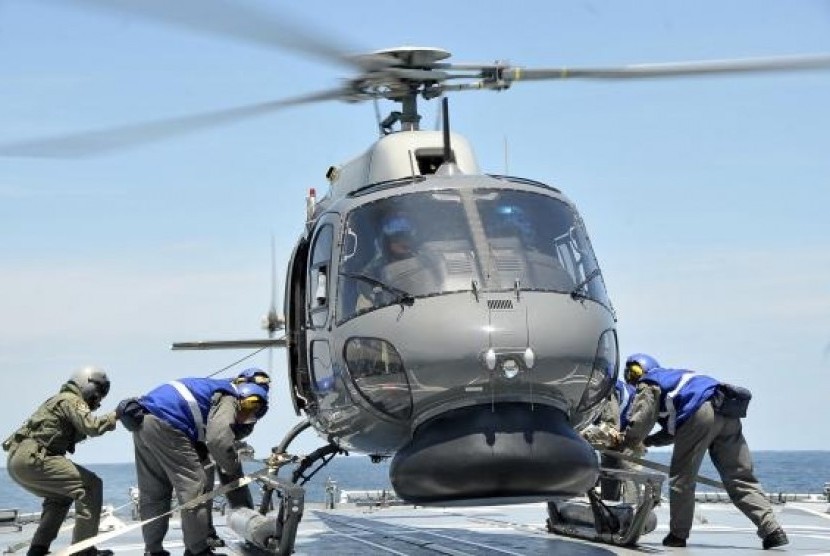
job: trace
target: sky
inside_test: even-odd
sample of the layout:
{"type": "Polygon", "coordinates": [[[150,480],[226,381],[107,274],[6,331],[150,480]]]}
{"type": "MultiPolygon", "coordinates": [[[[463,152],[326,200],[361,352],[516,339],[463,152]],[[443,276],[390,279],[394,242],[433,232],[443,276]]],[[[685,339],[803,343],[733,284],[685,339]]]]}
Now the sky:
{"type": "MultiPolygon", "coordinates": [[[[830,287],[830,70],[781,74],[610,82],[566,81],[516,84],[506,92],[459,92],[450,97],[452,129],[471,140],[483,171],[523,176],[555,185],[576,203],[586,223],[617,316],[621,353],[646,351],[668,367],[690,368],[750,388],[755,395],[743,427],[752,450],[828,449],[830,441],[830,287]]],[[[377,137],[373,105],[330,102],[287,109],[262,118],[91,158],[55,159],[0,156],[0,377],[0,422],[8,435],[79,366],[93,363],[108,371],[113,387],[103,409],[174,378],[213,374],[251,352],[171,352],[172,341],[265,337],[259,323],[271,299],[271,236],[280,278],[304,222],[305,196],[310,186],[325,191],[325,170],[362,153],[377,137]]],[[[90,2],[0,1],[0,144],[171,117],[300,95],[338,85],[351,70],[285,49],[187,31],[136,17],[90,10],[90,2]]],[[[382,1],[290,3],[290,11],[262,0],[252,3],[355,52],[407,45],[443,47],[460,63],[505,60],[520,66],[598,66],[830,52],[830,1],[526,1],[515,5],[491,0],[422,0],[412,5],[382,1]]],[[[288,396],[284,352],[274,352],[271,410],[249,440],[262,456],[298,421],[288,396]]],[[[81,464],[132,461],[131,436],[121,429],[80,445],[73,459],[81,464]]],[[[306,454],[323,442],[309,431],[292,444],[293,451],[306,454]]],[[[249,365],[269,365],[262,352],[216,376],[226,376],[249,365]]],[[[423,128],[434,127],[436,102],[423,106],[423,128]]],[[[382,102],[384,114],[396,106],[382,102]]]]}

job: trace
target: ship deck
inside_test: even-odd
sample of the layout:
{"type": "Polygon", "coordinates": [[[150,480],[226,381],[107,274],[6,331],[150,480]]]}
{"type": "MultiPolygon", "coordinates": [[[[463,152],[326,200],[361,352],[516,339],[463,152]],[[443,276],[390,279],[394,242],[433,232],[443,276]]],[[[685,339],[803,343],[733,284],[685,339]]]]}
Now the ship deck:
{"type": "MultiPolygon", "coordinates": [[[[350,504],[328,510],[319,504],[307,504],[296,538],[295,555],[353,555],[380,554],[420,555],[437,554],[460,555],[504,555],[555,554],[585,556],[598,556],[616,554],[657,554],[678,552],[690,555],[754,554],[764,552],[749,520],[728,503],[698,503],[694,527],[686,549],[664,548],[660,542],[667,532],[668,512],[665,502],[656,508],[658,523],[656,530],[641,537],[638,546],[631,548],[610,546],[548,533],[545,526],[546,510],[545,503],[459,508],[434,508],[403,506],[358,506],[350,504]]],[[[775,512],[788,534],[791,543],[781,550],[802,555],[830,555],[830,512],[826,501],[776,503],[775,512]]],[[[101,525],[124,533],[99,543],[98,548],[110,548],[119,556],[144,555],[140,530],[127,518],[107,517],[101,525]]],[[[27,524],[19,531],[14,527],[0,524],[0,549],[8,553],[24,555],[35,524],[27,524]]],[[[224,518],[216,513],[215,525],[228,546],[216,552],[240,556],[263,555],[249,547],[226,525],[224,518]]],[[[173,518],[165,547],[173,555],[184,553],[179,522],[173,518]]],[[[53,554],[69,544],[72,523],[68,523],[52,547],[53,554]]]]}

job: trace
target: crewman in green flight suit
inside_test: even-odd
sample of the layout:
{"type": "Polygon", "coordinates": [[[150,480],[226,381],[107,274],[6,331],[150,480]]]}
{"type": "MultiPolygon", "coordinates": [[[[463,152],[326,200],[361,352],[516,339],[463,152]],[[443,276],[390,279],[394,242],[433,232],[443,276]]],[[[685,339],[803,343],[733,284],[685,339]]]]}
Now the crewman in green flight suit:
{"type": "MultiPolygon", "coordinates": [[[[66,457],[67,452],[74,453],[75,445],[90,436],[99,436],[116,427],[116,415],[113,411],[99,417],[92,414],[109,391],[110,382],[105,372],[99,368],[88,366],[77,370],[61,388],[59,393],[46,400],[22,426],[3,442],[3,449],[8,452],[7,469],[12,479],[34,495],[43,498],[41,518],[26,556],[42,556],[49,553],[51,544],[57,536],[71,506],[75,502],[75,521],[72,543],[80,542],[98,534],[103,494],[102,480],[93,472],[73,462],[66,457]]],[[[78,553],[84,556],[112,556],[112,550],[100,550],[92,547],[78,553]]]]}

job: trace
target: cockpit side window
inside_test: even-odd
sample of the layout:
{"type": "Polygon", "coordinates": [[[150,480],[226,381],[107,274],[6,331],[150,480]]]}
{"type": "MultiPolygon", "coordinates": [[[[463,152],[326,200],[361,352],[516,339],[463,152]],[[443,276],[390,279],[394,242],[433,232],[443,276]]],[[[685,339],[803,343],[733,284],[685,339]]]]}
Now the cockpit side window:
{"type": "Polygon", "coordinates": [[[307,296],[308,313],[313,327],[325,326],[328,316],[330,292],[330,273],[334,230],[332,225],[326,224],[318,230],[311,251],[308,277],[307,296]]]}

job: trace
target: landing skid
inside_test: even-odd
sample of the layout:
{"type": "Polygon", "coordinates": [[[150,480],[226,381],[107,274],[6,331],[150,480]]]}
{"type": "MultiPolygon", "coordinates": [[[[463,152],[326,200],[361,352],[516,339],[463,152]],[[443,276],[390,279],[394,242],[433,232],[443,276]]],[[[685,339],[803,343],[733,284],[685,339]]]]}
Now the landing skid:
{"type": "Polygon", "coordinates": [[[602,500],[595,487],[589,490],[586,498],[557,499],[548,503],[548,513],[547,528],[551,533],[619,546],[635,546],[641,535],[653,531],[656,527],[656,517],[652,509],[659,504],[664,475],[650,472],[600,468],[600,479],[636,485],[637,503],[631,503],[602,500]]]}
{"type": "Polygon", "coordinates": [[[268,554],[287,555],[293,553],[298,527],[303,515],[305,491],[303,485],[338,454],[344,452],[334,444],[330,443],[319,448],[307,456],[300,458],[289,456],[285,451],[288,445],[300,432],[309,426],[306,420],[293,428],[273,451],[269,461],[270,473],[256,478],[262,489],[263,495],[258,509],[240,508],[233,509],[227,519],[229,526],[250,545],[268,554]],[[279,469],[292,461],[298,463],[289,480],[278,477],[279,469]]]}

